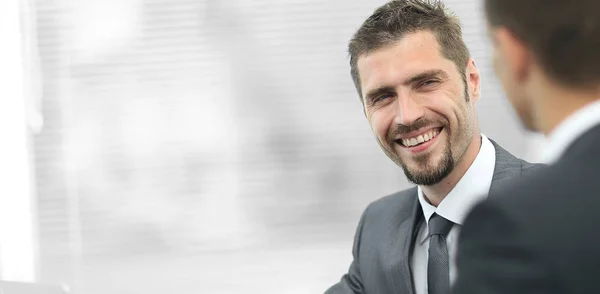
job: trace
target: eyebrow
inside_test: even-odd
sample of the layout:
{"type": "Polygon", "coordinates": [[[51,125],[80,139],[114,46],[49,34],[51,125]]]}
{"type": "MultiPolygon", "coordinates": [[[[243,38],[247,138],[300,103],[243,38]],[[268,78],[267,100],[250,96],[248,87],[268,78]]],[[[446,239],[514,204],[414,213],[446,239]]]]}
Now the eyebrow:
{"type": "Polygon", "coordinates": [[[433,70],[429,70],[416,75],[407,79],[403,84],[405,85],[409,85],[418,82],[433,78],[437,78],[446,79],[448,76],[445,71],[439,69],[435,69],[433,70]]]}
{"type": "MultiPolygon", "coordinates": [[[[411,77],[410,77],[403,82],[403,85],[409,85],[423,81],[429,79],[435,78],[446,79],[448,76],[446,72],[442,70],[438,69],[434,69],[432,70],[428,70],[411,77]]],[[[383,86],[371,90],[366,93],[365,98],[366,101],[371,101],[377,97],[383,94],[388,93],[392,93],[396,91],[394,87],[390,86],[383,86]]]]}

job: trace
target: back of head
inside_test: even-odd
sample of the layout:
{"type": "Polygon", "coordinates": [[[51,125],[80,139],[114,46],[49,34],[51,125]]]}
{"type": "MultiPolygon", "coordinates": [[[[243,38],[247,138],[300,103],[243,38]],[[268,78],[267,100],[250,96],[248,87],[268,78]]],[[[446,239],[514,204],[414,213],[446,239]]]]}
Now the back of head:
{"type": "Polygon", "coordinates": [[[466,45],[463,40],[461,27],[458,18],[446,9],[442,1],[420,0],[392,0],[379,8],[364,22],[354,35],[349,44],[349,52],[352,77],[360,96],[361,94],[360,77],[357,67],[358,58],[390,45],[397,41],[407,34],[423,30],[431,31],[436,37],[444,57],[454,62],[460,72],[464,77],[466,68],[470,55],[466,45]]]}
{"type": "Polygon", "coordinates": [[[485,0],[485,11],[491,28],[505,27],[526,45],[535,57],[538,64],[551,79],[570,87],[596,88],[600,83],[600,0],[485,0]]]}

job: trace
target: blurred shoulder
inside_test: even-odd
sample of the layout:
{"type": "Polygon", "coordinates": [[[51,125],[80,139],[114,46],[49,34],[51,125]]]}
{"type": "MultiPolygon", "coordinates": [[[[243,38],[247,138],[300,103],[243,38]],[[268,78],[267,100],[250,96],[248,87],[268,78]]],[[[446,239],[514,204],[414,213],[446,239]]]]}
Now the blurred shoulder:
{"type": "Polygon", "coordinates": [[[577,171],[569,172],[560,166],[550,166],[543,164],[529,164],[524,166],[523,171],[520,177],[507,182],[498,189],[490,193],[488,199],[485,201],[487,206],[498,208],[512,217],[525,220],[534,215],[549,213],[555,213],[565,208],[563,205],[568,205],[568,196],[572,193],[577,181],[577,171]]]}

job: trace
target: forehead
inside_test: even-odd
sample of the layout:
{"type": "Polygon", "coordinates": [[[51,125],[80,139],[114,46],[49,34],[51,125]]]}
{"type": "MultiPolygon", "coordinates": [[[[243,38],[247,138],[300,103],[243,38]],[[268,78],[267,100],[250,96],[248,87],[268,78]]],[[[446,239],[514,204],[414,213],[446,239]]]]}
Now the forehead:
{"type": "Polygon", "coordinates": [[[398,83],[403,80],[428,70],[436,69],[440,69],[450,73],[454,65],[451,61],[445,58],[441,53],[437,39],[434,34],[428,31],[419,31],[421,32],[411,33],[404,36],[398,41],[390,45],[363,56],[358,59],[357,66],[360,77],[361,87],[365,90],[381,86],[382,83],[387,85],[398,83]]]}

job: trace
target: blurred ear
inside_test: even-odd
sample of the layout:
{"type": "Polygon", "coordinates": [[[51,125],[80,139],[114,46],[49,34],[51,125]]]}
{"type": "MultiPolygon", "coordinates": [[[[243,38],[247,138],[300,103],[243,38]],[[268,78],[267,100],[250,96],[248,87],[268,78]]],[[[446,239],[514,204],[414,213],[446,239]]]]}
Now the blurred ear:
{"type": "Polygon", "coordinates": [[[467,65],[466,70],[468,89],[471,101],[475,102],[479,100],[480,96],[480,74],[474,60],[470,58],[467,65]]]}
{"type": "Polygon", "coordinates": [[[502,62],[504,67],[516,82],[523,82],[528,79],[532,68],[532,56],[528,48],[523,41],[506,28],[502,27],[491,30],[491,34],[495,45],[496,54],[498,54],[497,58],[497,62],[502,62]]]}

